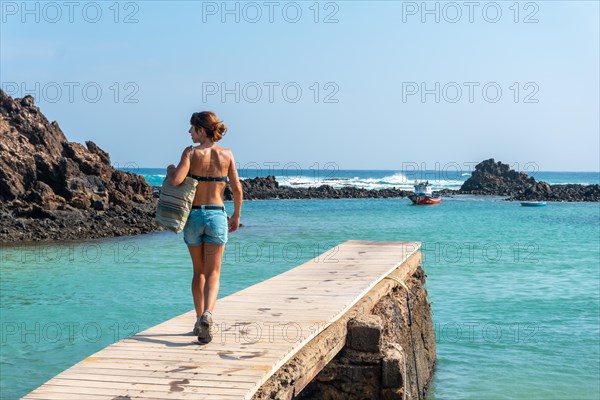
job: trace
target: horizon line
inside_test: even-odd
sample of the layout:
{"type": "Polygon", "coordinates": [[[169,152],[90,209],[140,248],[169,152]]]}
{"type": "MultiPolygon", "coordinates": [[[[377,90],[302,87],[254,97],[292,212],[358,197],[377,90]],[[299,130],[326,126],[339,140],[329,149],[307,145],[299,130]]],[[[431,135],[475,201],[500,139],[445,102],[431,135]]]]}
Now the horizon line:
{"type": "MultiPolygon", "coordinates": [[[[386,169],[371,169],[341,168],[336,171],[387,171],[404,172],[409,171],[413,172],[430,171],[439,171],[435,169],[415,170],[386,169]]],[[[600,171],[586,171],[564,170],[542,170],[531,172],[517,170],[517,172],[524,172],[528,174],[543,173],[551,172],[552,173],[596,173],[600,175],[600,171]]],[[[162,167],[143,167],[139,167],[131,168],[125,168],[116,167],[114,168],[122,170],[133,169],[164,169],[166,172],[166,168],[162,167]]],[[[469,170],[452,170],[458,172],[469,172],[469,170]]],[[[268,168],[244,168],[247,169],[263,169],[268,170],[268,168]]],[[[274,168],[274,170],[282,170],[282,168],[274,168]]],[[[308,172],[312,169],[307,169],[308,172]]],[[[241,167],[240,170],[244,170],[241,167]]]]}

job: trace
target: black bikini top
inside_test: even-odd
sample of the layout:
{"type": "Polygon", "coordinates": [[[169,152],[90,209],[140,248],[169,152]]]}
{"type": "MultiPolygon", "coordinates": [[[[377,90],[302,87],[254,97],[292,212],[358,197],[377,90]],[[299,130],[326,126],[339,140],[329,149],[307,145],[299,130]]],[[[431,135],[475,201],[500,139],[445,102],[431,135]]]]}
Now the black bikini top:
{"type": "Polygon", "coordinates": [[[214,177],[203,176],[199,176],[191,175],[191,165],[193,149],[194,149],[193,146],[190,146],[190,169],[188,173],[188,175],[192,178],[198,180],[196,181],[211,182],[227,182],[228,177],[226,176],[214,177]]]}
{"type": "Polygon", "coordinates": [[[192,178],[198,180],[198,181],[211,182],[227,182],[228,177],[226,176],[215,177],[197,176],[191,175],[192,178]]]}

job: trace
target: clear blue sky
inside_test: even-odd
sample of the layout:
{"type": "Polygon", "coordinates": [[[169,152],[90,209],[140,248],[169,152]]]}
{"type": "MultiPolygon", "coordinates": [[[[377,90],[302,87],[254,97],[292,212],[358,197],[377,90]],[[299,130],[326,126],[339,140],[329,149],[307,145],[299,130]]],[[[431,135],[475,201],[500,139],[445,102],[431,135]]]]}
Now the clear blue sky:
{"type": "Polygon", "coordinates": [[[427,2],[432,14],[423,13],[422,2],[366,1],[309,2],[227,2],[230,13],[223,12],[223,2],[163,1],[110,2],[77,2],[73,7],[62,3],[28,2],[24,10],[22,1],[2,1],[0,81],[4,90],[18,98],[33,89],[39,107],[50,120],[57,120],[70,141],[92,140],[109,153],[116,167],[131,163],[143,167],[162,167],[177,162],[183,148],[190,143],[188,119],[193,111],[213,110],[230,128],[221,145],[232,148],[240,165],[295,162],[304,168],[333,161],[342,169],[400,169],[404,163],[423,163],[432,170],[436,163],[469,163],[492,157],[511,164],[535,163],[541,170],[599,171],[599,6],[597,1],[565,1],[507,2],[481,2],[472,9],[462,3],[427,2]],[[430,91],[422,101],[422,88],[430,91]],[[221,88],[230,90],[221,98],[221,88]]]}

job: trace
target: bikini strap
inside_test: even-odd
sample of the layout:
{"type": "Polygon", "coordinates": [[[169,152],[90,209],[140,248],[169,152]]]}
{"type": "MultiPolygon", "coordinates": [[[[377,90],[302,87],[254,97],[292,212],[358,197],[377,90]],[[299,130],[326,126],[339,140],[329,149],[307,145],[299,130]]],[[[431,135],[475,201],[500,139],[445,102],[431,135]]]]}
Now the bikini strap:
{"type": "Polygon", "coordinates": [[[194,151],[193,145],[190,145],[190,152],[189,150],[190,156],[189,154],[190,162],[190,167],[188,171],[188,176],[192,177],[191,172],[192,163],[193,155],[193,149],[194,151]]]}
{"type": "Polygon", "coordinates": [[[197,176],[191,175],[191,177],[199,181],[210,182],[227,182],[228,177],[227,176],[215,177],[197,176]]]}

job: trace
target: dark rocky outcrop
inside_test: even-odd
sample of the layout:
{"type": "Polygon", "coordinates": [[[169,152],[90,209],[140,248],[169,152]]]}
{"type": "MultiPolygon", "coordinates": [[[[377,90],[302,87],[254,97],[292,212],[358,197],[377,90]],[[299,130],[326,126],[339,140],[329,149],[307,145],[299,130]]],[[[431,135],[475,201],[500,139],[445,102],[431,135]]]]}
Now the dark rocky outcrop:
{"type": "Polygon", "coordinates": [[[159,229],[153,221],[156,201],[152,195],[152,189],[141,176],[115,169],[111,166],[109,155],[94,143],[88,140],[85,146],[67,140],[56,121],[50,123],[35,105],[33,97],[27,96],[22,99],[13,99],[0,89],[0,243],[46,240],[83,239],[138,234],[159,229]]]}
{"type": "Polygon", "coordinates": [[[511,200],[557,201],[564,202],[600,202],[600,185],[586,185],[572,184],[550,185],[544,182],[537,182],[522,193],[518,193],[512,196],[511,200]]]}
{"type": "Polygon", "coordinates": [[[461,187],[462,193],[467,193],[488,195],[509,196],[523,192],[535,183],[535,179],[522,172],[518,172],[514,170],[510,169],[509,165],[494,161],[494,159],[489,159],[478,164],[475,168],[470,177],[461,187]]]}
{"type": "Polygon", "coordinates": [[[600,185],[589,185],[571,184],[551,185],[542,181],[538,181],[524,173],[511,170],[507,164],[490,159],[478,164],[469,179],[462,185],[460,190],[445,189],[437,192],[443,196],[448,196],[460,194],[490,195],[505,196],[510,200],[523,201],[546,201],[569,202],[600,202],[600,185]]]}
{"type": "MultiPolygon", "coordinates": [[[[382,198],[405,197],[413,192],[394,188],[374,190],[352,187],[335,188],[329,185],[323,185],[314,187],[300,188],[279,185],[274,176],[269,176],[265,178],[256,178],[241,180],[244,194],[244,199],[252,200],[261,199],[324,199],[347,198],[382,198]]],[[[225,195],[227,200],[231,200],[231,195],[226,192],[225,195]]]]}

